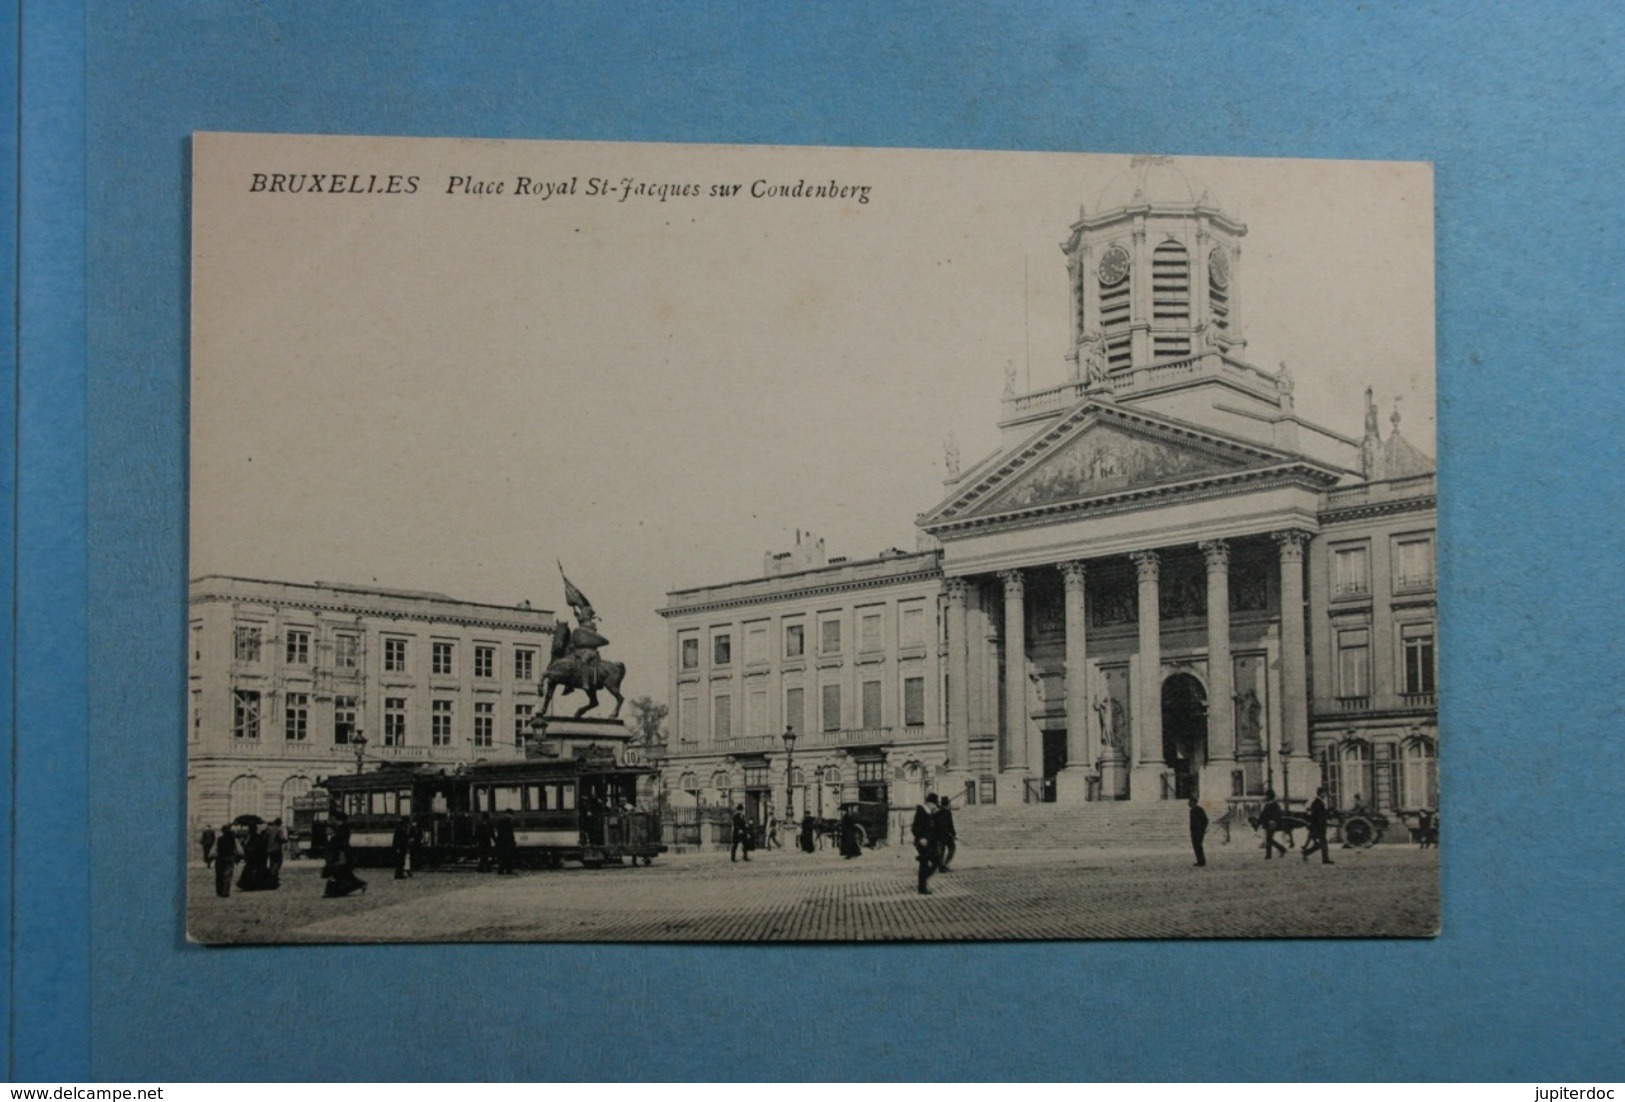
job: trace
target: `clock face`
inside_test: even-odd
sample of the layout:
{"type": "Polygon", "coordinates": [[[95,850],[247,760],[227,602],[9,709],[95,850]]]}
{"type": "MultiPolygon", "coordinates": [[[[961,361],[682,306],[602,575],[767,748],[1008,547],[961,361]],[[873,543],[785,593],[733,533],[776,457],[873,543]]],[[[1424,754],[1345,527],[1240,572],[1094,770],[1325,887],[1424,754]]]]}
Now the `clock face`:
{"type": "Polygon", "coordinates": [[[1119,246],[1113,246],[1103,254],[1099,267],[1099,278],[1102,285],[1111,286],[1121,282],[1127,275],[1130,262],[1129,254],[1119,246]]]}
{"type": "Polygon", "coordinates": [[[1230,266],[1227,254],[1221,249],[1216,249],[1210,255],[1209,263],[1210,279],[1213,285],[1221,290],[1227,288],[1230,277],[1230,266]]]}

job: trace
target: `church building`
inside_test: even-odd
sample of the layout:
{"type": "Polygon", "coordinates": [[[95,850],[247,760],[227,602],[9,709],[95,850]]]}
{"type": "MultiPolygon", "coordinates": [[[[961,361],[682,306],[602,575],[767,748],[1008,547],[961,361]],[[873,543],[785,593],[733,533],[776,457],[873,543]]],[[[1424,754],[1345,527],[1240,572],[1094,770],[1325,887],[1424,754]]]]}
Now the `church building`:
{"type": "Polygon", "coordinates": [[[1266,371],[1246,360],[1245,228],[1165,158],[1138,158],[1077,220],[1062,244],[1074,312],[1066,382],[1023,394],[1007,374],[997,451],[964,469],[950,453],[944,497],[917,519],[921,549],[857,561],[831,560],[811,538],[788,555],[769,556],[761,578],[671,592],[667,606],[674,727],[665,782],[703,801],[767,806],[790,785],[794,817],[854,798],[908,806],[930,787],[964,804],[1171,802],[1195,794],[1212,807],[1255,802],[1270,788],[1297,803],[1327,783],[1335,803],[1395,810],[1437,807],[1435,488],[1433,462],[1400,434],[1397,410],[1385,438],[1368,389],[1363,426],[1323,427],[1298,416],[1289,370],[1266,371]],[[791,729],[795,771],[787,776],[784,730],[791,729]]]}

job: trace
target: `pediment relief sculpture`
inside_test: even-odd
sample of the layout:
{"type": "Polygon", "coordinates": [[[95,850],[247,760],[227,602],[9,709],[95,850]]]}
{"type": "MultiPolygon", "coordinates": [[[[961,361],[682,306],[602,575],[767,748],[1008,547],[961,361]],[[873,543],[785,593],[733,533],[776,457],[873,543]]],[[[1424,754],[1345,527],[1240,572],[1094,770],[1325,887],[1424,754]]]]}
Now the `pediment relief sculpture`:
{"type": "Polygon", "coordinates": [[[1040,461],[1037,469],[988,504],[991,511],[1002,511],[1103,495],[1138,486],[1152,485],[1239,467],[1211,455],[1166,444],[1118,430],[1095,427],[1040,461]]]}

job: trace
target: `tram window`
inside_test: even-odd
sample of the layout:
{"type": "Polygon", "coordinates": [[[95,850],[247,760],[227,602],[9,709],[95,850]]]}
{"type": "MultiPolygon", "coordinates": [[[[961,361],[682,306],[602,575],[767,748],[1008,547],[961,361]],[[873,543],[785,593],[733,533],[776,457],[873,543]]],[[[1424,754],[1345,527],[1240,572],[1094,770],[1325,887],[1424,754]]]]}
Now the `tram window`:
{"type": "Polygon", "coordinates": [[[542,785],[526,785],[527,810],[546,810],[547,805],[545,799],[546,787],[542,785]]]}
{"type": "Polygon", "coordinates": [[[358,815],[366,813],[366,805],[367,793],[349,793],[346,798],[346,810],[348,815],[358,815]]]}
{"type": "Polygon", "coordinates": [[[487,788],[476,787],[470,790],[470,807],[473,812],[490,811],[490,802],[487,788]]]}
{"type": "Polygon", "coordinates": [[[573,810],[575,806],[575,787],[573,783],[566,783],[559,786],[559,796],[558,807],[562,810],[573,810]]]}
{"type": "Polygon", "coordinates": [[[510,811],[521,810],[521,789],[517,786],[497,786],[493,788],[495,811],[510,811]]]}

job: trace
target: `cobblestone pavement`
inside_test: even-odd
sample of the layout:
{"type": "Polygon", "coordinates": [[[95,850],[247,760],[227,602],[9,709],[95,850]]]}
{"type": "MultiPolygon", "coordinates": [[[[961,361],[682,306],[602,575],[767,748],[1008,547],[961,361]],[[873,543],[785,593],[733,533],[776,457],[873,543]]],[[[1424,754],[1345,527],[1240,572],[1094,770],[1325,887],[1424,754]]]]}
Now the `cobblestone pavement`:
{"type": "Polygon", "coordinates": [[[916,893],[911,853],[893,846],[847,862],[832,853],[758,852],[752,862],[730,863],[727,854],[666,854],[651,866],[529,872],[502,878],[461,869],[423,872],[411,880],[395,881],[388,870],[370,870],[368,894],[341,900],[321,899],[322,882],[310,862],[289,865],[280,891],[215,897],[209,873],[199,865],[190,870],[189,932],[202,942],[529,941],[836,941],[1230,937],[1428,936],[1438,927],[1438,851],[1399,846],[1334,851],[1334,866],[1292,858],[1267,861],[1240,838],[1237,845],[1209,848],[1209,866],[1195,869],[1188,851],[961,852],[952,871],[933,878],[931,896],[916,893]]]}

